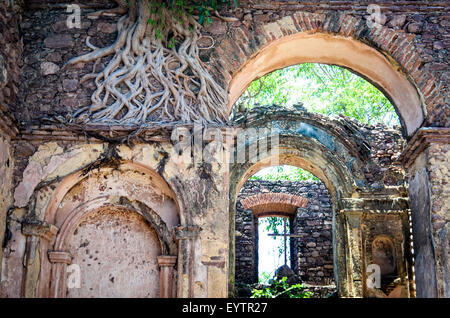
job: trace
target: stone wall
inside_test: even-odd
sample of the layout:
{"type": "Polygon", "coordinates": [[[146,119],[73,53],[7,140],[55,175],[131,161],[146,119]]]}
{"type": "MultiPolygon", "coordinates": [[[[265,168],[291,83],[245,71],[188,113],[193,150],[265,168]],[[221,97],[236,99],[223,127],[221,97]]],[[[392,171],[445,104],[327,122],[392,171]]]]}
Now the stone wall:
{"type": "Polygon", "coordinates": [[[450,297],[450,277],[447,276],[450,270],[450,188],[448,185],[450,178],[450,145],[448,144],[439,144],[431,145],[428,149],[429,171],[430,193],[431,205],[430,203],[431,215],[431,232],[434,238],[434,244],[436,247],[436,252],[437,278],[438,282],[437,287],[440,296],[450,297]]]}
{"type": "MultiPolygon", "coordinates": [[[[101,17],[97,19],[88,19],[87,14],[98,9],[114,6],[113,1],[78,1],[81,8],[81,28],[68,29],[66,25],[68,14],[65,9],[70,2],[56,0],[40,1],[28,1],[20,26],[24,45],[23,64],[21,71],[20,98],[15,116],[23,126],[38,122],[40,118],[51,115],[59,115],[65,118],[82,106],[88,106],[95,86],[91,79],[80,84],[81,77],[91,72],[94,63],[81,64],[62,70],[63,65],[71,58],[90,51],[85,42],[88,35],[93,46],[104,47],[113,42],[116,36],[116,25],[118,17],[101,17]]],[[[393,32],[388,47],[384,47],[382,39],[377,39],[371,34],[361,34],[362,24],[354,25],[354,37],[361,39],[382,52],[392,53],[397,62],[409,62],[412,56],[411,63],[399,63],[411,77],[424,98],[429,115],[427,121],[432,126],[448,126],[450,117],[447,98],[449,73],[447,65],[449,41],[448,36],[448,14],[445,10],[446,4],[438,1],[431,4],[425,1],[417,1],[412,4],[406,1],[377,1],[383,15],[382,24],[389,30],[393,32]]],[[[239,55],[256,50],[261,43],[253,43],[260,35],[261,30],[259,26],[276,21],[299,12],[304,12],[306,24],[315,32],[322,27],[309,20],[308,13],[330,16],[335,15],[336,25],[330,25],[330,29],[323,32],[339,33],[341,27],[339,15],[346,15],[363,21],[371,15],[367,11],[367,4],[350,1],[316,1],[302,2],[242,1],[240,7],[223,13],[237,17],[239,21],[226,23],[214,17],[212,24],[204,28],[204,33],[214,37],[216,45],[210,50],[201,50],[201,59],[220,83],[226,86],[233,72],[237,71],[241,64],[239,55]],[[240,34],[239,38],[246,44],[236,43],[242,49],[236,49],[231,37],[232,33],[240,34]],[[249,38],[244,40],[243,33],[249,38]],[[229,54],[233,55],[229,63],[229,54]]],[[[110,57],[105,57],[97,66],[97,70],[105,66],[110,57]]],[[[18,77],[17,71],[14,76],[18,77]]]]}
{"type": "Polygon", "coordinates": [[[0,117],[7,121],[6,117],[11,118],[10,114],[16,109],[17,96],[19,91],[19,74],[22,63],[21,55],[22,53],[22,45],[19,36],[19,25],[21,18],[21,13],[22,9],[21,4],[22,1],[11,1],[2,1],[0,4],[0,117]]]}
{"type": "MultiPolygon", "coordinates": [[[[26,10],[23,15],[21,24],[22,36],[24,42],[23,63],[20,74],[20,99],[21,111],[15,115],[22,125],[26,126],[31,123],[37,124],[42,123],[41,118],[47,116],[69,116],[81,107],[90,105],[90,98],[95,88],[93,81],[87,81],[80,85],[80,79],[86,74],[92,72],[94,63],[80,63],[73,67],[62,69],[64,63],[73,57],[84,54],[90,51],[85,42],[88,36],[92,44],[98,47],[106,46],[114,41],[117,35],[116,28],[117,17],[102,17],[98,19],[90,19],[86,17],[86,13],[95,11],[95,9],[81,9],[82,16],[80,28],[68,28],[66,23],[68,16],[64,4],[61,9],[39,10],[26,10]]],[[[97,67],[103,68],[108,58],[104,58],[97,67]]]]}
{"type": "MultiPolygon", "coordinates": [[[[21,57],[22,45],[19,39],[19,31],[18,24],[21,18],[21,1],[1,1],[0,4],[0,183],[0,241],[2,245],[0,252],[0,260],[3,260],[3,247],[11,237],[11,233],[9,227],[9,219],[7,215],[12,205],[13,181],[13,173],[15,166],[15,160],[13,156],[13,144],[12,140],[17,133],[17,129],[13,114],[17,100],[19,77],[19,71],[21,63],[21,57]]],[[[2,261],[0,261],[0,282],[2,281],[3,273],[2,261]]]]}
{"type": "Polygon", "coordinates": [[[257,249],[258,245],[257,228],[257,220],[253,215],[251,210],[244,210],[240,201],[252,195],[263,193],[287,193],[301,196],[308,199],[306,208],[298,208],[293,220],[293,229],[292,234],[301,235],[301,238],[291,238],[291,261],[294,271],[299,274],[305,283],[322,285],[334,283],[333,262],[332,231],[332,210],[330,194],[324,185],[319,181],[300,181],[296,182],[284,181],[273,182],[269,181],[248,180],[240,192],[238,198],[236,220],[236,258],[235,273],[237,282],[252,283],[257,282],[257,249]]]}
{"type": "MultiPolygon", "coordinates": [[[[5,137],[0,130],[0,182],[1,180],[0,189],[0,241],[2,245],[0,249],[0,260],[3,258],[3,248],[11,236],[10,230],[8,227],[9,221],[8,223],[7,215],[13,202],[12,198],[13,188],[13,180],[14,160],[12,154],[11,144],[9,138],[5,137]]],[[[0,273],[2,273],[2,262],[0,261],[0,273]]]]}

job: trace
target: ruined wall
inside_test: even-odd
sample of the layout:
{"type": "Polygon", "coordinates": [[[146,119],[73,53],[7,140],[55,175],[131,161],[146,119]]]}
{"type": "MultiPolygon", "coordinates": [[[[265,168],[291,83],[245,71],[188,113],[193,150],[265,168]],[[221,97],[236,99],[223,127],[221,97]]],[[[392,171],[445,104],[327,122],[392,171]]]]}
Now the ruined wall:
{"type": "MultiPolygon", "coordinates": [[[[4,259],[3,258],[3,246],[8,240],[10,236],[9,224],[7,220],[7,215],[12,204],[13,182],[13,173],[15,166],[15,160],[13,156],[13,144],[12,140],[17,132],[12,114],[15,108],[17,98],[19,77],[19,70],[21,63],[21,54],[22,46],[19,40],[19,33],[18,24],[20,20],[21,6],[21,1],[2,1],[0,4],[0,182],[0,240],[2,244],[0,251],[0,260],[4,259]]],[[[4,269],[1,260],[0,263],[0,285],[3,278],[4,269]]]]}
{"type": "MultiPolygon", "coordinates": [[[[3,246],[10,236],[10,229],[8,228],[7,217],[9,210],[12,205],[13,181],[14,159],[12,155],[12,147],[9,138],[5,137],[0,130],[0,178],[1,182],[0,187],[0,240],[2,243],[0,250],[0,260],[3,260],[3,246]]],[[[2,261],[0,263],[0,273],[3,273],[2,261]]],[[[0,277],[0,285],[2,279],[0,277]]]]}
{"type": "MultiPolygon", "coordinates": [[[[59,115],[68,120],[74,111],[90,103],[90,96],[95,87],[92,81],[80,82],[81,77],[92,71],[93,63],[81,64],[63,70],[64,63],[73,57],[90,51],[85,42],[89,35],[94,46],[102,47],[112,43],[116,36],[115,24],[119,17],[87,18],[87,13],[114,5],[111,0],[79,1],[82,9],[81,28],[68,29],[66,25],[66,5],[72,1],[51,0],[47,1],[29,0],[22,8],[20,1],[2,1],[0,7],[0,123],[6,135],[0,138],[0,176],[5,176],[0,191],[0,237],[3,238],[5,212],[13,202],[11,184],[17,192],[17,203],[6,223],[11,234],[5,241],[0,296],[18,297],[33,295],[32,289],[40,264],[31,260],[30,271],[25,279],[26,290],[22,290],[23,263],[27,248],[33,248],[33,244],[27,242],[31,235],[22,233],[22,223],[36,212],[30,205],[30,196],[38,183],[48,181],[62,161],[66,162],[62,176],[96,160],[102,151],[91,145],[87,146],[85,136],[78,137],[62,130],[38,129],[49,115],[59,115]],[[8,136],[15,133],[12,112],[22,129],[12,145],[8,136]],[[86,149],[85,154],[73,153],[75,149],[86,149]],[[23,17],[17,14],[23,9],[23,17]],[[21,40],[24,45],[22,57],[21,40]]],[[[227,215],[229,182],[226,167],[208,165],[200,166],[190,165],[190,158],[181,159],[171,155],[173,148],[162,133],[146,145],[142,144],[120,152],[126,160],[149,166],[163,175],[173,188],[186,215],[183,224],[188,230],[193,224],[201,227],[199,237],[191,238],[189,233],[180,240],[180,249],[184,255],[179,274],[179,296],[225,297],[228,265],[228,220],[227,215]]],[[[448,86],[448,58],[449,36],[447,3],[440,1],[377,1],[386,17],[382,24],[396,33],[380,39],[366,32],[363,23],[350,26],[355,37],[384,53],[393,53],[398,67],[408,74],[427,105],[428,117],[425,125],[449,127],[448,86]]],[[[343,14],[368,18],[367,6],[354,1],[316,1],[305,2],[241,1],[241,7],[228,13],[239,18],[238,22],[225,23],[214,18],[214,23],[204,29],[205,34],[212,34],[216,44],[211,50],[202,50],[201,59],[217,77],[218,82],[224,84],[240,66],[241,57],[233,54],[250,54],[261,45],[252,41],[258,38],[259,26],[301,12],[291,23],[305,23],[309,29],[321,29],[307,13],[326,13],[330,32],[339,33],[345,26],[339,23],[343,14]],[[240,35],[240,41],[230,43],[230,35],[235,32],[240,35]]],[[[419,244],[423,238],[430,248],[423,255],[420,244],[415,245],[421,262],[432,260],[433,244],[437,244],[445,268],[448,252],[448,206],[448,146],[432,146],[412,170],[410,179],[413,216],[417,216],[415,236],[419,244]],[[429,232],[442,240],[430,242],[429,232]]],[[[372,141],[371,163],[364,168],[364,176],[371,189],[379,189],[386,185],[402,185],[404,181],[402,169],[396,160],[403,147],[399,132],[391,132],[368,125],[360,130],[366,129],[365,138],[372,141]]],[[[443,285],[445,273],[425,266],[420,271],[443,277],[420,277],[422,290],[435,289],[448,294],[449,288],[443,285]]],[[[43,191],[41,213],[54,188],[50,186],[43,191]]],[[[104,68],[108,58],[103,58],[96,69],[104,68]]]]}
{"type": "Polygon", "coordinates": [[[439,294],[450,298],[450,277],[447,276],[450,272],[450,189],[449,185],[450,175],[450,144],[434,144],[428,149],[429,157],[429,175],[431,199],[432,227],[432,231],[433,235],[436,239],[437,254],[436,256],[439,268],[437,272],[439,294]]]}
{"type": "MultiPolygon", "coordinates": [[[[66,23],[68,15],[63,4],[62,9],[46,10],[25,10],[20,25],[23,33],[22,37],[24,42],[23,63],[20,74],[21,81],[19,99],[19,105],[22,105],[21,111],[16,114],[17,119],[25,126],[30,123],[39,124],[42,117],[53,115],[69,116],[81,107],[90,105],[90,98],[95,88],[93,81],[87,81],[80,85],[81,76],[92,72],[94,63],[80,63],[74,67],[62,70],[63,65],[71,58],[91,51],[84,43],[89,36],[92,44],[98,47],[106,46],[114,41],[117,35],[116,28],[117,17],[102,17],[98,19],[87,19],[86,13],[95,11],[95,9],[83,9],[80,28],[68,28],[66,23]]],[[[104,58],[97,67],[102,69],[106,64],[107,58],[104,58]]]]}
{"type": "Polygon", "coordinates": [[[20,68],[22,64],[22,44],[19,37],[19,24],[21,20],[22,6],[22,1],[2,1],[0,4],[0,117],[8,123],[10,123],[11,113],[16,110],[16,105],[19,89],[19,78],[20,68]]]}
{"type": "Polygon", "coordinates": [[[293,228],[292,234],[301,235],[301,238],[291,238],[291,251],[293,269],[302,279],[305,283],[322,285],[334,283],[332,236],[332,214],[331,199],[328,191],[320,181],[300,181],[296,182],[284,181],[273,182],[269,181],[248,180],[240,192],[238,198],[236,220],[236,254],[235,273],[237,282],[250,283],[257,282],[257,266],[256,251],[258,247],[257,243],[256,220],[253,216],[251,210],[244,210],[239,201],[249,196],[261,193],[287,193],[301,196],[308,199],[306,209],[298,208],[292,224],[293,228]]]}
{"type": "Polygon", "coordinates": [[[417,297],[448,297],[450,283],[448,277],[450,256],[449,251],[450,236],[449,231],[449,189],[448,184],[449,176],[449,144],[441,143],[430,144],[429,139],[417,139],[415,143],[421,145],[421,150],[408,169],[409,193],[411,204],[412,230],[414,245],[417,297]]]}
{"type": "MultiPolygon", "coordinates": [[[[23,126],[27,126],[32,122],[37,123],[41,117],[58,114],[64,117],[83,106],[89,105],[91,94],[95,87],[92,79],[80,84],[81,77],[92,71],[93,63],[80,64],[63,70],[62,65],[71,58],[90,51],[85,42],[88,35],[92,44],[98,47],[103,47],[114,42],[118,17],[101,17],[97,19],[88,18],[87,13],[103,8],[114,6],[113,1],[81,1],[76,3],[81,5],[81,28],[68,29],[65,22],[69,14],[65,12],[67,2],[54,0],[44,1],[28,1],[21,25],[24,48],[23,65],[21,69],[19,110],[14,114],[23,126]]],[[[408,35],[406,42],[395,43],[389,48],[392,52],[405,50],[404,56],[414,56],[411,78],[420,90],[429,109],[428,124],[436,126],[448,126],[449,111],[448,104],[442,97],[447,96],[449,71],[446,62],[448,58],[448,15],[445,11],[445,2],[432,3],[418,0],[414,3],[393,1],[381,1],[376,3],[380,7],[384,18],[381,22],[388,28],[408,35]]],[[[231,74],[239,67],[239,56],[228,57],[229,52],[237,52],[235,44],[242,48],[241,54],[247,54],[247,45],[254,45],[252,41],[244,43],[230,43],[230,35],[234,32],[245,34],[250,39],[257,38],[258,26],[269,23],[300,12],[331,15],[336,13],[335,21],[339,20],[339,15],[347,15],[357,18],[368,18],[367,5],[351,1],[311,1],[307,3],[261,1],[256,2],[242,1],[240,7],[222,13],[239,18],[238,22],[225,22],[213,17],[213,23],[204,28],[204,33],[212,35],[215,40],[215,47],[209,50],[201,50],[200,55],[201,59],[216,77],[217,81],[226,86],[231,74]]],[[[355,34],[382,52],[386,50],[370,35],[358,34],[362,26],[355,26],[355,34]]],[[[97,70],[106,66],[108,56],[97,65],[97,70]]],[[[337,21],[337,29],[342,28],[337,21]]],[[[241,41],[245,41],[244,37],[240,36],[241,41]]]]}
{"type": "MultiPolygon", "coordinates": [[[[2,259],[7,269],[0,285],[0,296],[5,297],[33,297],[47,293],[44,277],[50,268],[45,251],[54,249],[48,241],[49,224],[59,228],[77,209],[97,204],[109,197],[115,205],[120,196],[128,197],[130,201],[138,199],[147,202],[149,206],[160,214],[170,231],[177,227],[177,241],[179,261],[176,265],[178,285],[176,295],[184,297],[227,297],[228,216],[223,211],[223,207],[228,205],[228,197],[223,195],[227,187],[225,180],[226,172],[223,167],[216,165],[191,165],[191,153],[178,154],[168,142],[145,144],[137,144],[130,148],[126,146],[111,146],[91,140],[91,143],[65,141],[44,143],[37,141],[29,144],[31,156],[21,158],[21,164],[25,165],[24,173],[18,172],[14,192],[14,207],[11,213],[11,237],[8,241],[5,250],[11,252],[2,259]],[[145,184],[161,178],[165,179],[174,192],[173,196],[180,211],[179,223],[164,215],[170,200],[164,200],[162,207],[154,206],[155,194],[147,189],[145,184]],[[71,181],[82,170],[90,171],[83,184],[77,184],[68,188],[64,194],[64,184],[71,181]],[[124,173],[110,170],[121,164],[132,163],[137,171],[124,173]],[[61,204],[54,205],[59,211],[54,218],[48,214],[52,209],[52,201],[62,199],[61,204]],[[154,175],[146,176],[140,169],[151,170],[154,175]],[[23,270],[23,261],[28,265],[27,270],[23,270]],[[28,230],[28,224],[31,229],[37,226],[38,230],[28,230]]],[[[163,191],[160,186],[156,186],[154,192],[163,191]]],[[[15,148],[25,147],[25,142],[15,148]]],[[[168,237],[173,240],[172,231],[168,237]]]]}

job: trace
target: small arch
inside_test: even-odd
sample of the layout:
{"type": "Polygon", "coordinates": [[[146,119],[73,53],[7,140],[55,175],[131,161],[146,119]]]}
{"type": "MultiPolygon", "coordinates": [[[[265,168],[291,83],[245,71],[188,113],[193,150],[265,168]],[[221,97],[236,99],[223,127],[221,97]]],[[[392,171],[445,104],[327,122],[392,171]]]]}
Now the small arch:
{"type": "MultiPolygon", "coordinates": [[[[84,171],[79,171],[71,174],[64,178],[59,184],[55,190],[45,210],[44,219],[47,223],[54,224],[57,211],[66,194],[77,184],[78,184],[91,175],[82,172],[84,171]]],[[[173,199],[177,207],[180,219],[183,217],[176,199],[176,195],[168,184],[157,172],[150,168],[141,164],[132,162],[125,162],[120,165],[119,170],[124,171],[134,170],[148,175],[150,178],[154,178],[157,182],[164,194],[173,199]]],[[[99,172],[104,168],[99,168],[98,172],[99,172]]]]}
{"type": "Polygon", "coordinates": [[[396,273],[396,255],[395,251],[394,244],[391,238],[385,235],[378,235],[372,242],[372,246],[371,250],[372,254],[372,262],[380,267],[380,273],[382,277],[386,275],[391,275],[396,273]]]}
{"type": "Polygon", "coordinates": [[[301,196],[285,193],[261,193],[254,195],[250,196],[240,201],[245,210],[252,210],[253,214],[257,217],[280,216],[293,217],[298,207],[305,208],[307,203],[307,199],[301,196]]]}
{"type": "Polygon", "coordinates": [[[157,213],[140,201],[131,201],[125,197],[115,198],[113,199],[119,204],[114,204],[108,196],[102,202],[100,207],[98,207],[99,200],[96,200],[83,205],[74,210],[65,221],[59,231],[54,244],[53,250],[61,251],[66,249],[66,243],[67,239],[73,232],[82,220],[91,214],[107,209],[134,212],[142,216],[156,232],[160,241],[161,252],[165,255],[177,255],[177,246],[173,241],[172,236],[170,231],[157,213]]]}
{"type": "MultiPolygon", "coordinates": [[[[344,226],[336,220],[335,213],[340,207],[340,198],[351,197],[356,188],[356,183],[347,167],[336,156],[337,154],[332,152],[314,138],[300,134],[293,133],[289,135],[284,134],[279,136],[279,144],[275,155],[268,153],[262,154],[256,153],[244,163],[233,164],[231,168],[230,181],[230,204],[229,208],[230,214],[230,233],[234,233],[235,227],[236,201],[240,190],[248,178],[264,167],[279,165],[289,165],[299,167],[312,173],[321,180],[328,189],[330,193],[332,201],[333,217],[333,239],[335,281],[338,285],[338,289],[344,288],[348,269],[344,268],[347,264],[337,261],[337,259],[346,257],[347,251],[343,240],[336,241],[336,232],[341,232],[341,237],[346,237],[342,233],[344,226]]],[[[232,234],[230,238],[229,287],[230,291],[234,290],[235,239],[232,234]]],[[[248,149],[259,140],[254,140],[250,143],[245,145],[245,149],[237,149],[237,152],[244,150],[246,154],[248,149]]]]}
{"type": "Polygon", "coordinates": [[[47,242],[41,242],[40,247],[41,268],[38,286],[38,295],[48,298],[48,294],[57,295],[53,280],[52,265],[47,256],[47,251],[66,251],[66,238],[71,235],[81,221],[92,213],[106,209],[122,211],[130,211],[139,215],[145,220],[151,229],[155,232],[158,239],[162,255],[170,255],[174,256],[178,254],[178,247],[172,236],[171,227],[180,223],[181,215],[175,194],[163,178],[154,170],[141,164],[127,162],[120,165],[116,172],[127,175],[121,177],[119,183],[109,168],[102,167],[86,174],[81,171],[75,172],[66,177],[59,183],[45,208],[43,217],[45,222],[56,226],[59,230],[55,238],[47,242]],[[108,188],[92,190],[88,185],[92,185],[91,179],[103,174],[109,177],[105,181],[108,186],[118,185],[110,194],[108,188]],[[129,184],[125,183],[130,177],[127,172],[131,172],[131,177],[140,177],[136,180],[146,183],[141,185],[144,193],[139,193],[139,181],[129,184]],[[78,187],[82,188],[86,187],[88,195],[84,193],[80,196],[78,187]],[[152,195],[147,202],[147,195],[152,195]],[[150,193],[146,192],[153,189],[150,193]]]}

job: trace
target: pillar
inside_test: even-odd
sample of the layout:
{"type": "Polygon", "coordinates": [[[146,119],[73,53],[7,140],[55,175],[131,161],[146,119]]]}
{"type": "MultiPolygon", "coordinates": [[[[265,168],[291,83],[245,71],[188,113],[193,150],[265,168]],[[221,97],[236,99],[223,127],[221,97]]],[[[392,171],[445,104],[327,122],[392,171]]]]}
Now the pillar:
{"type": "Polygon", "coordinates": [[[413,241],[416,296],[422,298],[450,298],[450,253],[449,249],[450,233],[450,128],[436,128],[426,127],[418,130],[408,144],[402,154],[401,159],[408,173],[413,241]]]}
{"type": "Polygon", "coordinates": [[[72,257],[69,252],[61,251],[49,251],[48,256],[52,266],[51,272],[50,293],[49,297],[54,298],[64,298],[66,290],[66,271],[67,265],[71,264],[72,257]]]}
{"type": "Polygon", "coordinates": [[[159,268],[160,266],[160,298],[171,298],[173,297],[172,293],[173,289],[173,270],[177,260],[177,256],[166,255],[162,255],[157,257],[159,268]]]}
{"type": "Polygon", "coordinates": [[[201,229],[195,225],[188,225],[186,226],[180,226],[174,229],[174,234],[179,246],[178,251],[180,260],[178,270],[178,279],[177,283],[178,289],[178,297],[189,298],[194,297],[194,277],[195,255],[195,244],[194,244],[198,237],[201,229]]]}

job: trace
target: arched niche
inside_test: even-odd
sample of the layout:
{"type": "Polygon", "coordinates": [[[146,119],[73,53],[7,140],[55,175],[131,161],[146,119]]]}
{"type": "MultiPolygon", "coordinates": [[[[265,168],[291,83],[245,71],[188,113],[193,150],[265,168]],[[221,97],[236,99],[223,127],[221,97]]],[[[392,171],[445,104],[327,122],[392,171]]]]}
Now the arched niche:
{"type": "Polygon", "coordinates": [[[382,277],[388,275],[396,275],[396,255],[392,239],[383,235],[379,236],[375,237],[372,243],[372,262],[380,267],[380,273],[382,277]]]}
{"type": "MultiPolygon", "coordinates": [[[[163,179],[154,171],[146,167],[130,163],[126,163],[117,168],[101,168],[86,174],[78,172],[63,179],[53,193],[45,210],[44,221],[56,229],[54,237],[47,240],[41,240],[40,248],[41,266],[38,289],[38,297],[65,297],[67,292],[66,269],[74,260],[89,263],[93,266],[93,260],[97,261],[96,266],[108,264],[110,271],[118,269],[125,271],[125,267],[111,265],[120,253],[115,254],[107,248],[108,241],[117,245],[118,250],[124,249],[130,256],[120,254],[120,262],[128,262],[129,272],[136,270],[131,279],[138,279],[145,276],[142,272],[158,272],[158,279],[152,283],[160,287],[132,294],[120,293],[120,286],[110,294],[106,293],[102,296],[108,297],[112,296],[149,297],[159,296],[166,297],[174,296],[174,278],[172,274],[176,263],[178,250],[177,245],[173,240],[171,229],[180,223],[179,210],[174,193],[163,179]],[[128,245],[119,245],[128,240],[134,241],[134,245],[141,241],[143,245],[141,251],[134,248],[127,250],[128,245]],[[83,234],[96,249],[90,251],[85,241],[81,242],[77,236],[83,234]],[[84,250],[88,258],[83,258],[79,250],[84,250]],[[145,257],[149,259],[139,266],[136,262],[142,262],[145,257]],[[95,228],[104,229],[104,235],[99,231],[95,228]],[[79,244],[78,252],[74,244],[79,244]],[[101,262],[98,257],[104,254],[101,262]],[[115,239],[114,236],[119,234],[120,238],[115,239]],[[95,256],[95,250],[98,251],[99,256],[95,256]]],[[[125,278],[113,275],[106,280],[99,277],[98,284],[89,286],[93,292],[103,292],[109,282],[121,280],[126,284],[125,278]]],[[[81,296],[76,292],[69,292],[66,296],[81,296]]],[[[101,271],[97,274],[90,274],[93,280],[101,271]]],[[[89,292],[85,292],[82,296],[90,296],[89,292]]],[[[87,267],[81,267],[84,271],[88,271],[87,267]]],[[[144,279],[140,281],[148,283],[144,279]]]]}

